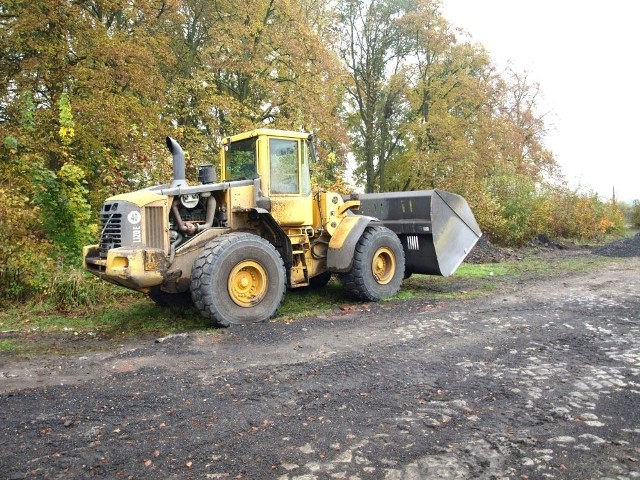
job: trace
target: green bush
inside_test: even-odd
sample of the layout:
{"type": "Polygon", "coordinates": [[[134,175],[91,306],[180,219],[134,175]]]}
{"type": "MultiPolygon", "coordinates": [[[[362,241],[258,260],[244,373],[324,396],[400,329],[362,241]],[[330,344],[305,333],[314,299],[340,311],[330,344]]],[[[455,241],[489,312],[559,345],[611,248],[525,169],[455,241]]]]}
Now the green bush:
{"type": "Polygon", "coordinates": [[[614,201],[604,202],[594,193],[584,193],[564,187],[536,184],[528,177],[511,172],[501,171],[487,179],[484,197],[478,202],[469,201],[483,232],[495,243],[501,245],[519,246],[533,240],[542,234],[552,237],[580,240],[597,240],[608,234],[621,234],[626,226],[622,207],[614,201]],[[492,218],[487,212],[491,212],[494,218],[497,214],[500,219],[492,218]]]}
{"type": "Polygon", "coordinates": [[[92,309],[108,303],[116,296],[138,295],[130,291],[103,281],[79,268],[59,266],[50,278],[50,282],[44,291],[42,299],[45,304],[60,312],[66,312],[77,309],[92,309]]]}
{"type": "Polygon", "coordinates": [[[41,222],[43,233],[58,249],[65,263],[79,265],[82,246],[90,242],[97,233],[97,225],[91,223],[92,212],[87,200],[87,190],[84,184],[84,171],[72,163],[67,163],[59,170],[57,174],[45,168],[35,166],[32,172],[32,179],[36,189],[34,200],[41,212],[41,222]]]}
{"type": "Polygon", "coordinates": [[[619,234],[624,230],[625,224],[624,216],[621,206],[612,201],[608,202],[602,202],[595,193],[582,193],[564,188],[560,188],[551,192],[551,202],[552,208],[550,230],[552,236],[582,240],[596,240],[608,234],[619,234]]]}
{"type": "Polygon", "coordinates": [[[486,188],[500,208],[501,215],[503,221],[499,223],[499,228],[493,232],[492,239],[497,243],[504,245],[521,245],[543,233],[548,234],[549,212],[548,199],[540,192],[538,186],[527,176],[508,171],[498,171],[486,181],[486,188]]]}
{"type": "Polygon", "coordinates": [[[54,249],[50,241],[42,238],[39,221],[40,215],[39,209],[29,203],[28,190],[19,196],[13,191],[6,188],[0,183],[0,196],[4,199],[4,208],[0,208],[0,299],[12,301],[22,301],[42,292],[49,279],[54,263],[52,259],[54,255],[54,249]]]}
{"type": "Polygon", "coordinates": [[[636,227],[640,227],[640,200],[634,200],[631,206],[630,211],[630,221],[632,225],[636,227]]]}

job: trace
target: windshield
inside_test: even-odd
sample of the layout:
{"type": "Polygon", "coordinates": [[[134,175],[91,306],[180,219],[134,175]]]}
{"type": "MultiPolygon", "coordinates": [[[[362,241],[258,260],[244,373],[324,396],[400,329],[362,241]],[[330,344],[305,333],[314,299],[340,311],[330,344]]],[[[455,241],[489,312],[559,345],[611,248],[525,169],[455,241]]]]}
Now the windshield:
{"type": "Polygon", "coordinates": [[[256,158],[257,158],[256,147],[257,138],[248,139],[232,143],[225,148],[225,179],[228,181],[234,180],[253,179],[258,178],[256,158]]]}

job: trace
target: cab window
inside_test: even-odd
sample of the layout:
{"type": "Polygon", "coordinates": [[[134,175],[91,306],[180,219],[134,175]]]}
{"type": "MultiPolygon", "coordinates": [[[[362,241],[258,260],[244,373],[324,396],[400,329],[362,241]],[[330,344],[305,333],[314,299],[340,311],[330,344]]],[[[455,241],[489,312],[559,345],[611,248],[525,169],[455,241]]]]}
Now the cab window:
{"type": "Polygon", "coordinates": [[[295,194],[300,192],[299,183],[299,142],[296,140],[272,139],[269,140],[271,188],[270,189],[272,194],[295,194]]]}
{"type": "Polygon", "coordinates": [[[301,166],[301,193],[304,195],[311,193],[310,174],[310,161],[311,151],[309,142],[303,142],[303,154],[301,166]]]}
{"type": "Polygon", "coordinates": [[[256,138],[251,138],[232,143],[226,147],[225,156],[225,178],[227,181],[253,179],[258,178],[257,163],[256,138]]]}

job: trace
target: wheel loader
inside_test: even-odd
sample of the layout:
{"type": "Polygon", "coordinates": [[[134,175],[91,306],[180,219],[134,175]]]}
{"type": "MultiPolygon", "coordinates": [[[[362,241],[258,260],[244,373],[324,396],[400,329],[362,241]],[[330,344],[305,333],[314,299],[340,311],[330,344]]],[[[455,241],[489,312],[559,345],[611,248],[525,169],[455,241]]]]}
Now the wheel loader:
{"type": "Polygon", "coordinates": [[[199,167],[199,184],[191,185],[186,181],[185,155],[177,141],[167,136],[166,142],[173,159],[173,179],[171,184],[160,185],[107,198],[101,209],[99,244],[83,247],[83,260],[86,270],[109,282],[148,294],[155,302],[164,305],[193,305],[215,326],[266,321],[275,314],[287,289],[322,287],[336,274],[351,297],[366,301],[376,301],[396,294],[403,280],[412,274],[452,275],[482,234],[466,201],[460,196],[440,190],[344,195],[326,191],[312,191],[310,169],[315,154],[313,137],[308,133],[277,130],[263,128],[224,138],[220,152],[221,175],[220,181],[213,166],[207,163],[199,167]]]}

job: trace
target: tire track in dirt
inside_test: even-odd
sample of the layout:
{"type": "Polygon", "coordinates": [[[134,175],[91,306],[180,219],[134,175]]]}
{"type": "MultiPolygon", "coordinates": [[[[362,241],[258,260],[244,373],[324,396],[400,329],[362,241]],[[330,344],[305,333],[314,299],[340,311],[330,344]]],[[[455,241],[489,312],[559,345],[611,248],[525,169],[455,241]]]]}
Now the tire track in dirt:
{"type": "Polygon", "coordinates": [[[314,479],[341,478],[419,479],[424,478],[639,478],[640,434],[640,260],[632,259],[595,273],[584,272],[551,279],[535,279],[505,288],[491,297],[461,302],[444,302],[431,309],[427,301],[380,303],[369,311],[306,319],[287,325],[277,323],[235,328],[222,335],[203,334],[173,337],[120,352],[53,360],[2,367],[2,371],[27,372],[25,377],[2,378],[0,466],[9,478],[240,478],[314,479]]]}

